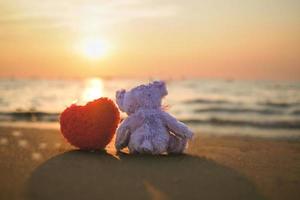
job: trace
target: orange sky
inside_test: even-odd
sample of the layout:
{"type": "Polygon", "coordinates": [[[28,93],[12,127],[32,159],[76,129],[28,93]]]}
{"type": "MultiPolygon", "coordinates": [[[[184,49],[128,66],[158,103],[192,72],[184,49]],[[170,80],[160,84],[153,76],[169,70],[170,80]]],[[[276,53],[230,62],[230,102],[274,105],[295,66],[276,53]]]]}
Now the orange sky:
{"type": "Polygon", "coordinates": [[[216,78],[255,79],[300,79],[300,1],[294,0],[212,0],[208,1],[194,0],[185,1],[175,0],[122,0],[100,1],[66,0],[54,1],[46,0],[42,1],[26,0],[5,0],[0,2],[0,76],[5,77],[9,76],[69,77],[105,76],[156,77],[193,77],[216,78]],[[90,38],[96,38],[106,42],[108,49],[104,56],[92,60],[86,56],[80,46],[81,42],[90,38]]]}

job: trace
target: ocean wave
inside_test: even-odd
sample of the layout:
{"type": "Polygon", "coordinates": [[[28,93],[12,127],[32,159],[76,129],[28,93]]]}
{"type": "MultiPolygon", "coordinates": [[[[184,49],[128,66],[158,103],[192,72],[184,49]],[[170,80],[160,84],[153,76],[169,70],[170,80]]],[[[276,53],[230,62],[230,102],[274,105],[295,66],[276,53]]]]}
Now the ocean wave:
{"type": "Polygon", "coordinates": [[[269,101],[265,102],[259,102],[258,104],[260,105],[272,107],[281,108],[287,108],[295,106],[299,106],[300,104],[300,102],[274,102],[269,101]]]}
{"type": "Polygon", "coordinates": [[[53,122],[58,121],[59,115],[59,113],[51,113],[34,111],[34,112],[29,111],[27,112],[4,112],[0,113],[0,121],[38,121],[53,122]]]}
{"type": "Polygon", "coordinates": [[[296,115],[300,115],[300,110],[293,110],[291,113],[291,114],[296,115]]]}
{"type": "MultiPolygon", "coordinates": [[[[189,104],[187,105],[194,104],[209,104],[207,105],[215,104],[219,104],[238,105],[245,105],[248,103],[244,102],[239,102],[222,99],[217,99],[199,98],[195,98],[197,99],[192,99],[183,101],[184,104],[189,104]]],[[[267,107],[272,108],[277,108],[281,109],[294,107],[299,106],[300,106],[300,102],[279,102],[267,101],[264,101],[260,102],[252,102],[255,104],[259,106],[267,107]]]]}
{"type": "MultiPolygon", "coordinates": [[[[247,127],[251,127],[263,129],[300,129],[300,120],[285,120],[263,121],[233,119],[215,118],[202,119],[192,118],[187,119],[178,119],[181,121],[190,125],[203,125],[224,126],[247,127]]],[[[0,121],[9,121],[11,122],[16,121],[39,122],[59,122],[59,113],[35,112],[2,112],[0,115],[0,121]]]]}
{"type": "Polygon", "coordinates": [[[184,101],[183,103],[188,104],[219,104],[234,103],[226,100],[217,100],[207,99],[199,98],[197,99],[193,99],[184,101]]]}
{"type": "Polygon", "coordinates": [[[211,125],[220,126],[227,126],[246,127],[251,127],[265,129],[300,129],[300,122],[299,120],[289,121],[258,121],[236,120],[227,119],[215,118],[209,118],[204,120],[200,119],[190,119],[180,120],[185,123],[194,125],[199,124],[211,125]]]}
{"type": "Polygon", "coordinates": [[[198,113],[233,113],[231,114],[240,113],[249,113],[258,114],[267,115],[280,114],[284,114],[282,111],[269,109],[263,109],[245,108],[228,108],[216,107],[212,107],[210,108],[204,108],[196,109],[195,112],[198,113]]]}

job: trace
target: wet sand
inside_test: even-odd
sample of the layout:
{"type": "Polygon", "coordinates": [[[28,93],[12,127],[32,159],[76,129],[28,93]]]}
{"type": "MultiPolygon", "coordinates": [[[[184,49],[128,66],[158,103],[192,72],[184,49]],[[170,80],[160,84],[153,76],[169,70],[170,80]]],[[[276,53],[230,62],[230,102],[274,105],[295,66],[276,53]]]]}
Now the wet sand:
{"type": "Polygon", "coordinates": [[[179,156],[132,156],[125,153],[117,154],[111,144],[107,147],[106,151],[92,152],[79,151],[67,144],[57,130],[34,129],[15,127],[0,127],[0,199],[147,199],[300,199],[300,140],[278,140],[237,137],[221,137],[201,135],[192,141],[186,154],[179,156]]]}

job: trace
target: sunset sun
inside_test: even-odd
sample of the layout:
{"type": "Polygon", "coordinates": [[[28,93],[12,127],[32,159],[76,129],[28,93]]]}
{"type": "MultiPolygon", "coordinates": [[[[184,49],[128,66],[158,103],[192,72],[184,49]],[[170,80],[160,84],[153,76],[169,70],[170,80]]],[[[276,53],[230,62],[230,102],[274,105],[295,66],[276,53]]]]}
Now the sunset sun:
{"type": "Polygon", "coordinates": [[[83,40],[80,45],[80,50],[82,54],[83,55],[87,58],[89,59],[93,59],[94,60],[103,58],[108,52],[108,47],[107,43],[103,40],[95,38],[90,38],[83,40]]]}

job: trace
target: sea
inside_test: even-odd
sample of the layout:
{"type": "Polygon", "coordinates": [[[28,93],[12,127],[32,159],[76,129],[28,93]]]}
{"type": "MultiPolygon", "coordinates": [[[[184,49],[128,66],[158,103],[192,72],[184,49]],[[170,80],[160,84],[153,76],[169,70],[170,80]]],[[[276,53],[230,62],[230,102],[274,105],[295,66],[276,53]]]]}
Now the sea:
{"type": "MultiPolygon", "coordinates": [[[[187,124],[195,134],[230,135],[271,138],[300,138],[300,82],[284,81],[257,81],[192,79],[166,80],[169,94],[163,100],[163,106],[166,111],[170,113],[180,121],[187,124]]],[[[151,79],[101,78],[94,77],[86,79],[49,79],[29,78],[25,79],[13,78],[0,78],[0,125],[7,124],[13,125],[19,123],[28,124],[53,124],[59,128],[59,115],[65,108],[73,103],[83,105],[89,101],[102,97],[107,97],[115,99],[115,92],[120,89],[129,89],[141,84],[150,83],[151,79]]],[[[122,113],[122,117],[126,117],[126,114],[122,113]]]]}

